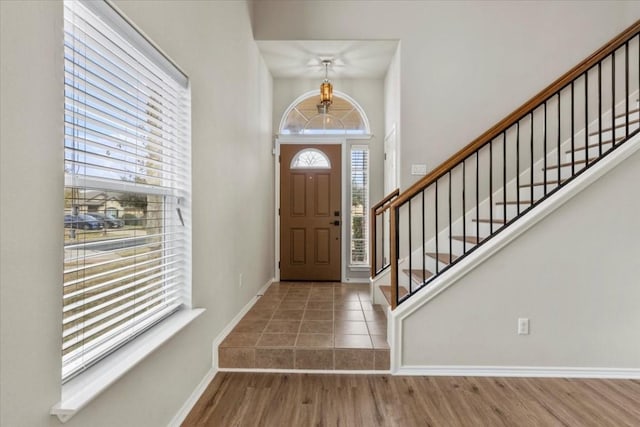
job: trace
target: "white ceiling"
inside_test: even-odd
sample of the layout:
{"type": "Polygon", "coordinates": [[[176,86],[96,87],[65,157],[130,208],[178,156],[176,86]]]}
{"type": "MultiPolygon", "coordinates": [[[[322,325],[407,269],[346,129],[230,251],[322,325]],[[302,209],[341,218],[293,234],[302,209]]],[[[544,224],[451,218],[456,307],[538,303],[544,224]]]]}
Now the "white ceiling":
{"type": "Polygon", "coordinates": [[[319,40],[305,41],[256,41],[269,70],[274,78],[322,78],[324,74],[324,67],[321,60],[328,59],[334,63],[329,68],[329,79],[384,78],[391,59],[399,42],[391,40],[371,41],[323,41],[319,40]]]}

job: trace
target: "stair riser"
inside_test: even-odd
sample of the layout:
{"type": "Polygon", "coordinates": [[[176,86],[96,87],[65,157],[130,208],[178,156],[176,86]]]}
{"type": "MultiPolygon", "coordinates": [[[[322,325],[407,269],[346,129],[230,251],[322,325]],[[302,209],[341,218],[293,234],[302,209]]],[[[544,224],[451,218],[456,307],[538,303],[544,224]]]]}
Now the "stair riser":
{"type": "MultiPolygon", "coordinates": [[[[599,157],[600,154],[599,147],[593,147],[588,149],[588,158],[592,159],[599,157]]],[[[584,160],[587,150],[576,150],[575,153],[575,161],[584,160]]],[[[602,143],[602,152],[604,153],[612,147],[611,143],[606,144],[602,143]]],[[[566,153],[563,162],[572,162],[572,157],[571,153],[566,153]]]]}
{"type": "MultiPolygon", "coordinates": [[[[517,204],[508,204],[506,207],[506,211],[507,215],[506,219],[509,220],[515,218],[518,214],[517,204]]],[[[504,219],[504,210],[503,205],[497,205],[494,209],[494,218],[499,219],[504,219]]],[[[520,214],[531,205],[527,203],[522,203],[518,206],[520,206],[520,214]]],[[[502,224],[494,224],[494,232],[497,228],[495,227],[502,224]]]]}
{"type": "MultiPolygon", "coordinates": [[[[480,237],[485,237],[490,236],[491,232],[490,228],[491,224],[487,222],[482,222],[478,223],[478,229],[476,229],[476,222],[472,222],[467,224],[466,235],[471,235],[476,236],[479,230],[480,237]]],[[[497,230],[497,229],[503,225],[499,223],[493,223],[493,231],[497,230]]],[[[484,218],[488,219],[489,217],[488,215],[484,218]]],[[[456,235],[462,235],[461,232],[456,235]]]]}
{"type": "MultiPolygon", "coordinates": [[[[614,123],[616,127],[624,126],[626,120],[624,108],[617,111],[616,115],[619,116],[614,119],[614,123]]],[[[638,121],[640,112],[636,111],[637,112],[632,112],[628,115],[629,125],[630,127],[634,125],[632,122],[638,121]]],[[[611,119],[610,115],[604,115],[601,124],[601,128],[611,128],[611,119]]],[[[591,123],[589,127],[589,133],[593,133],[599,131],[599,126],[597,121],[591,123]]],[[[634,102],[629,104],[629,110],[633,110],[638,108],[638,104],[634,102]]]]}
{"type": "Polygon", "coordinates": [[[400,270],[399,274],[398,275],[398,279],[399,285],[405,288],[409,289],[409,277],[400,270]]]}
{"type": "MultiPolygon", "coordinates": [[[[420,256],[420,251],[415,251],[417,252],[412,258],[411,269],[423,269],[423,260],[420,256]]],[[[433,258],[428,256],[424,256],[424,268],[427,270],[432,272],[435,271],[436,265],[436,260],[433,258]]],[[[408,261],[401,264],[400,270],[409,269],[409,265],[408,261]]],[[[442,268],[443,264],[441,263],[438,268],[442,268]]]]}
{"type": "MultiPolygon", "coordinates": [[[[626,123],[623,116],[616,119],[614,128],[616,137],[620,137],[625,136],[626,123]]],[[[607,139],[611,137],[611,123],[610,119],[604,119],[602,123],[603,134],[603,140],[606,136],[607,139]]],[[[629,126],[629,133],[638,128],[639,124],[637,122],[638,118],[637,113],[631,116],[630,115],[629,126]]],[[[589,131],[590,138],[595,138],[599,137],[594,133],[599,132],[598,126],[592,126],[589,131]]]]}
{"type": "MultiPolygon", "coordinates": [[[[544,185],[534,185],[533,188],[533,199],[536,200],[542,198],[544,195],[544,185]]],[[[519,192],[520,194],[520,200],[531,200],[531,187],[521,187],[519,192]]],[[[551,192],[551,191],[557,187],[557,184],[553,184],[547,183],[547,193],[551,192]]]]}
{"type": "MultiPolygon", "coordinates": [[[[452,252],[453,254],[458,256],[463,254],[463,242],[458,240],[453,239],[451,240],[452,252]]],[[[440,247],[442,252],[449,253],[449,240],[448,238],[444,241],[440,242],[440,247]]],[[[467,251],[471,248],[475,246],[475,244],[466,241],[466,249],[467,251]]]]}
{"type": "MultiPolygon", "coordinates": [[[[567,166],[560,167],[560,180],[569,178],[573,175],[571,165],[567,166]]],[[[546,170],[547,180],[557,180],[558,176],[558,169],[556,168],[546,170]]],[[[575,174],[581,170],[585,167],[585,163],[575,164],[575,174]]]]}

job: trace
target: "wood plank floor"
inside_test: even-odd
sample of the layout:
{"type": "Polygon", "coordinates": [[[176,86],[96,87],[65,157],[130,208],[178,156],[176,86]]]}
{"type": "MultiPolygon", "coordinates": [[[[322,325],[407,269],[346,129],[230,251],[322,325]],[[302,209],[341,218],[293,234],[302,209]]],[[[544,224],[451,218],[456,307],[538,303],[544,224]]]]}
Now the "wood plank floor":
{"type": "Polygon", "coordinates": [[[562,379],[455,377],[404,377],[381,375],[272,374],[236,372],[219,372],[184,421],[183,426],[257,426],[292,427],[315,426],[403,426],[617,426],[640,426],[640,380],[562,379]]]}

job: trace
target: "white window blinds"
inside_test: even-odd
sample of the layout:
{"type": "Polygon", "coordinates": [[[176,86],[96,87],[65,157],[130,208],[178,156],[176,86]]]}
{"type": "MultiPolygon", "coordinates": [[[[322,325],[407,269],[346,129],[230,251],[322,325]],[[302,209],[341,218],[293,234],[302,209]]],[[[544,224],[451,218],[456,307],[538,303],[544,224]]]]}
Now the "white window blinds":
{"type": "Polygon", "coordinates": [[[189,303],[190,269],[190,98],[186,77],[106,3],[65,1],[64,17],[65,117],[65,192],[62,377],[65,381],[107,355],[164,318],[189,303]]]}
{"type": "Polygon", "coordinates": [[[351,149],[351,237],[350,252],[352,265],[368,265],[369,260],[368,255],[369,249],[369,231],[368,227],[369,217],[369,151],[367,146],[354,145],[351,149]]]}

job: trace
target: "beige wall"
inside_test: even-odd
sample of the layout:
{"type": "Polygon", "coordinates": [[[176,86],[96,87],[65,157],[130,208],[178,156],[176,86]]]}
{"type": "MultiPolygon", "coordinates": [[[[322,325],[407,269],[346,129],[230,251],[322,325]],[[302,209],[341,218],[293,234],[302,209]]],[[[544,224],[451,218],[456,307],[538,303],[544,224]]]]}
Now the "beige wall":
{"type": "MultiPolygon", "coordinates": [[[[208,311],[146,359],[69,421],[69,426],[162,426],[169,422],[211,366],[212,341],[266,281],[273,277],[273,165],[271,153],[272,80],[253,40],[246,2],[172,2],[116,1],[117,5],[192,77],[193,192],[193,304],[208,311]],[[244,273],[242,289],[238,287],[240,273],[244,273]]],[[[6,427],[60,425],[48,411],[60,398],[61,308],[63,185],[63,120],[62,1],[1,2],[0,6],[1,24],[1,169],[1,243],[0,424],[6,427]]]]}
{"type": "Polygon", "coordinates": [[[399,39],[401,47],[401,184],[404,189],[417,178],[409,174],[411,163],[426,163],[431,170],[636,20],[640,14],[640,2],[592,1],[588,2],[562,1],[547,2],[469,1],[450,2],[442,1],[378,1],[374,2],[350,1],[295,2],[279,0],[263,0],[254,3],[254,33],[257,40],[318,39],[399,39]]]}
{"type": "Polygon", "coordinates": [[[640,180],[640,153],[637,152],[603,177],[511,243],[404,321],[403,366],[470,366],[615,368],[640,369],[640,317],[638,313],[640,265],[638,258],[640,251],[639,228],[637,214],[640,210],[640,200],[637,196],[637,184],[640,180]],[[530,335],[517,335],[517,318],[530,318],[530,335]]]}

